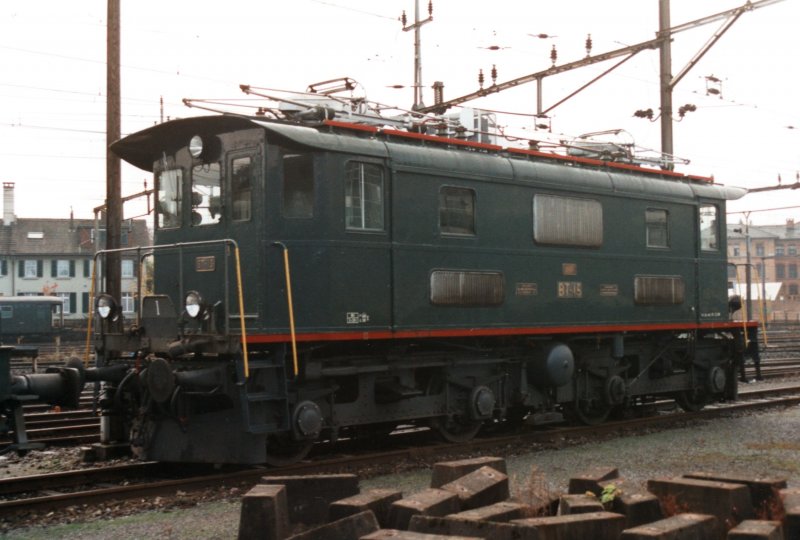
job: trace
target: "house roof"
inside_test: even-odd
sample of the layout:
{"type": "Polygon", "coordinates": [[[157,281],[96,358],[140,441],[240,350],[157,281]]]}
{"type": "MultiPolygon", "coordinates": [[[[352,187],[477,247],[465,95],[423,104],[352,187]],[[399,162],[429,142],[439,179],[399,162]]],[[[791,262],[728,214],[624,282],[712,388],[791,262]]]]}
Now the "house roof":
{"type": "MultiPolygon", "coordinates": [[[[0,227],[0,254],[16,256],[31,255],[84,255],[93,254],[96,250],[93,232],[95,220],[75,219],[17,218],[13,223],[0,227]]],[[[125,220],[122,225],[123,242],[127,236],[127,246],[149,246],[152,242],[145,220],[125,220]]]]}

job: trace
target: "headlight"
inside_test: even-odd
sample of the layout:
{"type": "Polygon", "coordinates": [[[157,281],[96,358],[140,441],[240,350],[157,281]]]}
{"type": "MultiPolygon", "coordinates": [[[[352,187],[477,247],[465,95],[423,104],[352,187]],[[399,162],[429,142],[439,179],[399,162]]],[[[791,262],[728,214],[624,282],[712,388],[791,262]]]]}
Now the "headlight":
{"type": "Polygon", "coordinates": [[[195,135],[190,139],[189,146],[189,150],[191,155],[195,158],[199,158],[203,152],[203,139],[199,135],[195,135]]]}
{"type": "Polygon", "coordinates": [[[204,311],[204,304],[201,295],[195,291],[191,291],[186,294],[185,301],[185,312],[192,318],[198,318],[204,311]]]}
{"type": "Polygon", "coordinates": [[[106,319],[113,314],[116,310],[116,303],[112,296],[105,294],[101,294],[96,301],[96,310],[98,314],[102,319],[106,319]]]}

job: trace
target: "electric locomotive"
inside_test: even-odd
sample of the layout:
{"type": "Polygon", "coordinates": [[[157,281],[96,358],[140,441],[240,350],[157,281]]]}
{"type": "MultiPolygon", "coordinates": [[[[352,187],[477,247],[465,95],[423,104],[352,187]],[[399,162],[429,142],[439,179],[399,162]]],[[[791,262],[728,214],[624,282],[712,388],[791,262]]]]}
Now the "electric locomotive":
{"type": "Polygon", "coordinates": [[[123,322],[118,299],[98,293],[93,344],[97,362],[88,379],[103,379],[103,441],[127,443],[144,459],[160,461],[281,464],[304,457],[315,441],[367,433],[388,433],[400,424],[426,424],[448,441],[470,440],[485,422],[519,422],[529,414],[568,414],[588,423],[603,422],[611,412],[665,396],[675,398],[682,408],[695,411],[710,401],[735,399],[746,324],[733,322],[726,292],[725,203],[746,193],[705,179],[636,165],[466,140],[460,133],[433,135],[423,126],[378,123],[318,104],[271,115],[215,115],[172,120],[126,137],[112,145],[113,153],[155,176],[155,241],[152,247],[132,249],[152,276],[153,292],[143,293],[136,320],[123,322]]]}

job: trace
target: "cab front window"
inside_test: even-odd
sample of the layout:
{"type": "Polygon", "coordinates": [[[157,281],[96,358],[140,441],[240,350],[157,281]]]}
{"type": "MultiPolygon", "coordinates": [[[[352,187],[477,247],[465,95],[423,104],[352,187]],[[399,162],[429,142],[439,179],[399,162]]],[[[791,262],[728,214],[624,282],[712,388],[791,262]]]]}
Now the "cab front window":
{"type": "Polygon", "coordinates": [[[206,163],[194,166],[192,170],[191,191],[191,226],[198,226],[219,223],[221,216],[221,168],[219,163],[206,163]]]}
{"type": "Polygon", "coordinates": [[[158,182],[157,219],[159,228],[175,228],[180,226],[181,222],[181,213],[182,173],[181,169],[170,169],[162,171],[158,174],[158,182]]]}

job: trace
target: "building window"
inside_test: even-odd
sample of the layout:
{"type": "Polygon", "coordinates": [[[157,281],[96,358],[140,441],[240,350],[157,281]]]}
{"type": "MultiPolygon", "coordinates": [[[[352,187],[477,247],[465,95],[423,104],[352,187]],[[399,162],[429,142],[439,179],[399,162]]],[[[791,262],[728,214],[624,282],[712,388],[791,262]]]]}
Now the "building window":
{"type": "Polygon", "coordinates": [[[785,278],[785,265],[783,264],[776,264],[775,268],[776,272],[776,279],[781,279],[785,278]]]}
{"type": "Polygon", "coordinates": [[[668,229],[668,211],[660,209],[646,209],[645,215],[646,221],[646,245],[650,248],[665,248],[669,247],[668,229]]]}
{"type": "Polygon", "coordinates": [[[314,207],[314,181],[313,158],[311,154],[286,154],[283,158],[283,216],[287,218],[312,218],[314,207]]]}
{"type": "Polygon", "coordinates": [[[533,210],[534,240],[539,244],[562,245],[586,247],[601,247],[603,242],[603,211],[601,203],[597,200],[537,194],[533,198],[533,210]]]}
{"type": "Polygon", "coordinates": [[[8,275],[8,260],[4,259],[0,262],[0,275],[4,275],[2,276],[8,275]]]}
{"type": "Polygon", "coordinates": [[[235,221],[249,221],[251,218],[251,194],[254,183],[253,179],[255,170],[250,156],[233,159],[231,165],[231,195],[232,211],[231,218],[235,221]]]}
{"type": "Polygon", "coordinates": [[[792,244],[791,243],[788,247],[788,252],[789,256],[796,256],[797,254],[797,250],[796,245],[792,244]]]}
{"type": "Polygon", "coordinates": [[[65,293],[59,292],[54,295],[62,300],[63,305],[62,309],[62,313],[71,313],[73,312],[71,303],[70,298],[71,293],[65,293]]]}
{"type": "Polygon", "coordinates": [[[469,235],[476,235],[476,209],[476,198],[475,191],[471,189],[445,186],[440,189],[439,196],[439,210],[440,232],[446,234],[469,235]]]}
{"type": "Polygon", "coordinates": [[[75,260],[53,260],[51,268],[51,276],[57,278],[67,278],[75,276],[75,260]]]}
{"type": "Polygon", "coordinates": [[[158,198],[156,206],[158,219],[157,220],[159,228],[175,228],[181,226],[182,198],[182,170],[178,169],[172,169],[160,172],[157,177],[158,183],[158,198]]]}
{"type": "Polygon", "coordinates": [[[797,265],[795,264],[790,264],[788,267],[788,277],[792,279],[796,279],[798,276],[797,265]]]}
{"type": "Polygon", "coordinates": [[[220,163],[206,163],[193,167],[191,183],[191,222],[192,226],[215,224],[220,221],[222,208],[221,201],[221,168],[220,163]]]}
{"type": "Polygon", "coordinates": [[[780,245],[779,245],[775,247],[775,255],[778,256],[784,256],[785,254],[785,250],[784,246],[780,245]]]}
{"type": "Polygon", "coordinates": [[[348,162],[345,169],[345,221],[347,230],[384,230],[384,177],[383,168],[377,165],[357,162],[348,162]]]}
{"type": "Polygon", "coordinates": [[[788,288],[790,297],[791,296],[797,296],[798,294],[798,285],[796,284],[790,284],[788,288]]]}
{"type": "Polygon", "coordinates": [[[122,293],[121,300],[121,305],[123,313],[134,313],[134,296],[130,293],[122,293]]]}
{"type": "Polygon", "coordinates": [[[763,243],[757,243],[756,246],[756,256],[765,256],[765,248],[763,243]]]}
{"type": "Polygon", "coordinates": [[[121,278],[131,278],[135,277],[134,268],[134,261],[129,259],[125,259],[121,261],[121,278]]]}
{"type": "Polygon", "coordinates": [[[29,278],[33,278],[42,277],[42,260],[24,260],[22,265],[20,265],[20,277],[29,278]]]}
{"type": "Polygon", "coordinates": [[[740,255],[740,248],[738,245],[734,245],[732,248],[734,258],[735,257],[739,257],[740,255]]]}
{"type": "Polygon", "coordinates": [[[719,249],[718,234],[718,208],[714,205],[705,204],[700,206],[699,215],[701,249],[704,251],[715,251],[719,249]]]}

